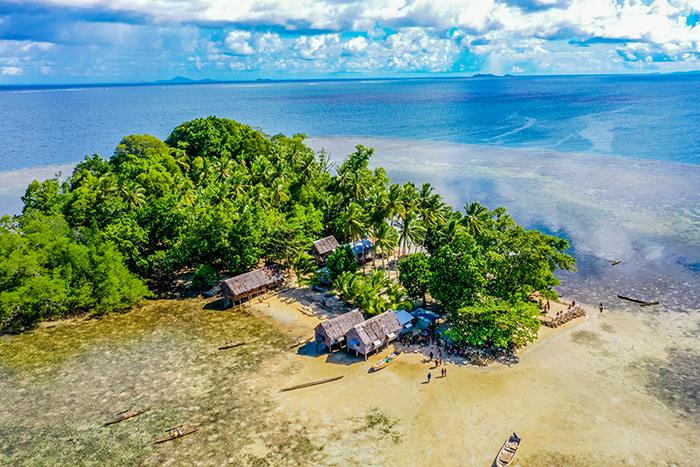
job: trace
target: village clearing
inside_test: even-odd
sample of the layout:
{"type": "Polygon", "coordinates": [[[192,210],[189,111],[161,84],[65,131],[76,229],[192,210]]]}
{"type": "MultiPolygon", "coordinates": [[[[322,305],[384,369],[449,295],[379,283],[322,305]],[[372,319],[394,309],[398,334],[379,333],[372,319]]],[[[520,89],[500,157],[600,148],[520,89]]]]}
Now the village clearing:
{"type": "Polygon", "coordinates": [[[296,340],[312,337],[315,325],[333,314],[304,300],[309,289],[291,289],[278,296],[249,302],[249,306],[222,311],[206,299],[156,300],[132,311],[90,320],[72,320],[46,325],[25,334],[0,336],[0,465],[105,465],[372,466],[490,466],[503,442],[513,430],[524,440],[513,467],[598,467],[620,465],[652,466],[691,465],[700,453],[694,439],[698,421],[664,395],[677,389],[660,387],[657,368],[673,372],[668,359],[695,358],[696,354],[670,355],[667,341],[659,336],[660,325],[647,316],[606,311],[602,317],[589,306],[589,319],[578,319],[558,329],[542,328],[540,340],[518,353],[517,360],[483,367],[469,365],[457,358],[446,361],[447,378],[427,359],[430,348],[400,348],[408,353],[380,372],[370,371],[373,362],[393,349],[392,345],[366,361],[344,351],[317,353],[314,343],[292,347],[296,340]],[[198,433],[163,445],[151,445],[166,429],[179,425],[202,427],[198,433]],[[119,411],[153,406],[149,413],[110,427],[100,426],[119,411]],[[280,388],[341,375],[345,378],[327,384],[281,393],[280,388]],[[231,340],[248,342],[243,346],[219,352],[218,346],[231,340]]]}

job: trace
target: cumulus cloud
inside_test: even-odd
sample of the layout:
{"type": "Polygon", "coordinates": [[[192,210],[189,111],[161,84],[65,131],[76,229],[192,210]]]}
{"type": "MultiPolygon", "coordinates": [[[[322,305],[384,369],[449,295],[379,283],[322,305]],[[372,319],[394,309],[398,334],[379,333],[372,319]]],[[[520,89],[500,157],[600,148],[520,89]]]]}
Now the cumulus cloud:
{"type": "Polygon", "coordinates": [[[255,53],[255,51],[248,42],[251,38],[251,33],[246,31],[231,31],[225,40],[226,45],[234,54],[241,55],[251,55],[255,53]]]}
{"type": "Polygon", "coordinates": [[[112,73],[116,76],[154,74],[155,79],[166,77],[157,73],[201,73],[200,77],[227,78],[233,73],[257,71],[280,76],[335,72],[382,74],[454,71],[508,73],[571,73],[623,71],[629,69],[689,69],[697,66],[700,53],[700,0],[299,0],[292,2],[285,0],[181,0],[175,3],[158,0],[35,0],[30,3],[15,2],[0,16],[0,37],[11,37],[18,40],[0,42],[0,63],[6,68],[21,68],[23,76],[89,76],[91,72],[112,73]],[[49,67],[44,63],[55,56],[57,63],[49,67]],[[147,69],[139,65],[146,61],[153,65],[147,69]]]}
{"type": "Polygon", "coordinates": [[[23,73],[23,69],[21,67],[9,66],[8,67],[4,67],[0,68],[0,71],[2,75],[7,75],[11,76],[20,75],[23,73]]]}

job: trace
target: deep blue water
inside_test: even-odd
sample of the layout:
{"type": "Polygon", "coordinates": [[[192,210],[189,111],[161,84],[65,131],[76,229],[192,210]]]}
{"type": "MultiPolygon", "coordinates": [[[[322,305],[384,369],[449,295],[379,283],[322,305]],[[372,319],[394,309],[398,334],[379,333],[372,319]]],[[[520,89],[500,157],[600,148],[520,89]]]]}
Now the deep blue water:
{"type": "Polygon", "coordinates": [[[108,158],[124,135],[147,132],[164,140],[177,124],[191,119],[213,115],[234,119],[261,128],[269,134],[303,132],[310,136],[337,135],[386,137],[553,150],[685,163],[700,165],[700,75],[646,75],[642,76],[613,76],[435,79],[383,81],[341,81],[150,86],[124,86],[72,89],[0,90],[0,171],[76,161],[93,152],[108,158]]]}

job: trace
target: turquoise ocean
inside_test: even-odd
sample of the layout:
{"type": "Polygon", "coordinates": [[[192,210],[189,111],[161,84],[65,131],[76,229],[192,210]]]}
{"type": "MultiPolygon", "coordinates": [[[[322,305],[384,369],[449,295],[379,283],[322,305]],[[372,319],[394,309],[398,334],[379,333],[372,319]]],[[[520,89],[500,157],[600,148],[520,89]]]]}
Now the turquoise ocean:
{"type": "Polygon", "coordinates": [[[211,115],[234,119],[273,134],[306,133],[313,149],[325,148],[338,162],[359,143],[377,149],[372,165],[385,167],[394,181],[430,182],[456,208],[475,200],[491,208],[501,205],[521,224],[570,239],[572,253],[578,260],[578,272],[558,274],[563,283],[559,290],[565,298],[605,304],[614,309],[642,312],[616,298],[619,292],[660,301],[662,305],[644,313],[692,312],[700,310],[700,94],[700,75],[646,75],[642,76],[595,76],[232,83],[168,85],[0,88],[0,212],[17,214],[21,209],[20,196],[29,180],[46,178],[59,171],[69,173],[73,164],[89,153],[109,157],[123,136],[148,133],[164,140],[178,123],[211,115]],[[611,267],[612,260],[623,262],[611,267]]]}

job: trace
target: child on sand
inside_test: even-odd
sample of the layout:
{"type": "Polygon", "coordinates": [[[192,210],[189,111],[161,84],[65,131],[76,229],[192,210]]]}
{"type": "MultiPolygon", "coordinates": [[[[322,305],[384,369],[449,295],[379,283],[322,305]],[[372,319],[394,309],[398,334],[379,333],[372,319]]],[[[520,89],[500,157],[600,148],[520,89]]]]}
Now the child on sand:
{"type": "Polygon", "coordinates": [[[431,372],[430,374],[429,372],[427,378],[428,379],[428,383],[430,383],[432,376],[431,372]]]}

